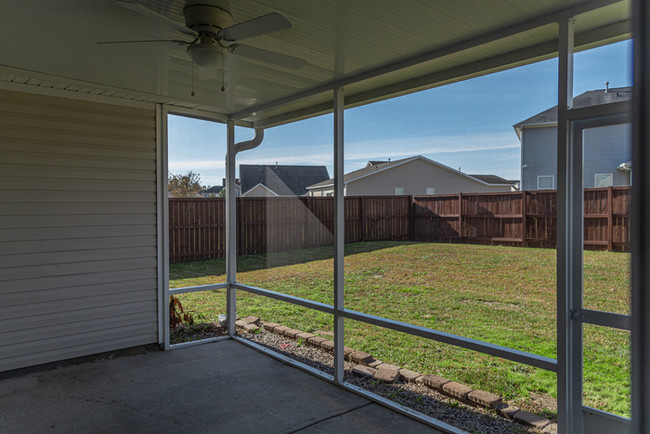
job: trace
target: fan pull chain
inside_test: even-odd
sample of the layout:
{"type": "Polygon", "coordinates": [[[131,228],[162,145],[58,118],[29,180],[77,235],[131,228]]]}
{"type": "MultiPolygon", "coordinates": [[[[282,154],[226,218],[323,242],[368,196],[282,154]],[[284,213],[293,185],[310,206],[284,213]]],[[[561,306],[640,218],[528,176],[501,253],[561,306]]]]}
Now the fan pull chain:
{"type": "Polygon", "coordinates": [[[224,55],[222,51],[221,73],[221,77],[222,81],[221,91],[223,92],[225,91],[224,80],[224,55]]]}
{"type": "Polygon", "coordinates": [[[191,67],[191,96],[194,97],[195,95],[194,84],[195,66],[194,60],[192,58],[191,67]]]}

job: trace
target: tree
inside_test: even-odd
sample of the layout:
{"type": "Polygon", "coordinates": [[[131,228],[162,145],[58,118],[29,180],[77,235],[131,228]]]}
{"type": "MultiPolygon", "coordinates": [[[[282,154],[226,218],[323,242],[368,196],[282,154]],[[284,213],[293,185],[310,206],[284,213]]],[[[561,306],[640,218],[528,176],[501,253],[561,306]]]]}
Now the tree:
{"type": "Polygon", "coordinates": [[[202,187],[200,183],[200,174],[190,171],[185,175],[169,173],[168,178],[168,185],[169,197],[180,198],[188,198],[197,197],[202,187]]]}
{"type": "Polygon", "coordinates": [[[220,198],[224,198],[226,193],[226,191],[225,187],[223,188],[219,191],[219,196],[220,198]]]}

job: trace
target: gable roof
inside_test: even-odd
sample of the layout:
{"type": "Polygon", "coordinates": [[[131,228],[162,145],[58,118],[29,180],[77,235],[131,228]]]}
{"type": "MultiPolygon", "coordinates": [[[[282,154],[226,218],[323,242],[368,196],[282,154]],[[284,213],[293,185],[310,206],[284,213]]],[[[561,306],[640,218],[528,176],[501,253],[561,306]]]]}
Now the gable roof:
{"type": "Polygon", "coordinates": [[[282,196],[294,195],[299,196],[306,194],[307,190],[307,186],[330,178],[326,166],[288,165],[247,165],[243,164],[239,166],[239,172],[241,183],[241,190],[244,194],[259,184],[263,185],[276,194],[282,196]]]}
{"type": "MultiPolygon", "coordinates": [[[[392,162],[382,161],[369,161],[365,167],[348,173],[344,175],[344,184],[357,179],[371,175],[378,171],[398,165],[402,164],[405,162],[413,160],[419,157],[419,156],[397,160],[392,162]]],[[[330,178],[321,182],[308,186],[308,189],[318,188],[333,185],[334,178],[330,178]]]]}
{"type": "Polygon", "coordinates": [[[209,188],[204,190],[201,190],[200,193],[202,194],[217,194],[225,187],[221,186],[213,186],[209,188]]]}
{"type": "Polygon", "coordinates": [[[481,180],[487,184],[498,185],[510,184],[513,185],[520,181],[514,180],[507,180],[501,177],[494,175],[470,174],[469,176],[481,180]]]}
{"type": "MultiPolygon", "coordinates": [[[[603,89],[588,91],[581,94],[574,98],[573,103],[573,108],[580,108],[606,104],[617,102],[630,100],[632,95],[632,87],[623,87],[619,88],[603,89]]],[[[523,127],[546,125],[552,125],[557,123],[557,105],[546,110],[516,124],[512,126],[518,131],[523,127]]]]}
{"type": "Polygon", "coordinates": [[[263,184],[259,183],[247,191],[241,196],[245,197],[248,196],[257,190],[266,191],[270,193],[275,197],[279,196],[278,194],[263,184]]]}
{"type": "MultiPolygon", "coordinates": [[[[471,175],[466,174],[450,167],[420,155],[410,157],[390,162],[376,161],[369,161],[364,168],[348,173],[344,175],[344,183],[353,182],[357,180],[392,168],[419,159],[445,170],[453,172],[458,175],[479,183],[487,185],[512,185],[512,183],[502,178],[496,177],[505,182],[494,184],[483,180],[471,175]]],[[[306,187],[309,189],[314,189],[333,186],[333,178],[306,187]]],[[[484,176],[494,176],[492,175],[481,175],[484,176]]]]}

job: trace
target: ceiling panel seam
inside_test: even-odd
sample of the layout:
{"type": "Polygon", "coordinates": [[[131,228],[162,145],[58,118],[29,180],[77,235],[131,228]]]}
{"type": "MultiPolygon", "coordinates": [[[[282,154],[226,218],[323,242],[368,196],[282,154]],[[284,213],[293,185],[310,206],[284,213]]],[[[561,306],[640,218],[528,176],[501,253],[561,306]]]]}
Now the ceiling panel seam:
{"type": "Polygon", "coordinates": [[[625,0],[592,0],[557,11],[473,38],[445,47],[436,49],[376,68],[325,83],[316,87],[268,102],[252,106],[229,115],[229,119],[237,121],[256,112],[276,108],[289,103],[340,87],[362,81],[429,61],[451,54],[492,42],[549,24],[556,22],[561,19],[570,17],[606,6],[624,1],[625,0]]]}

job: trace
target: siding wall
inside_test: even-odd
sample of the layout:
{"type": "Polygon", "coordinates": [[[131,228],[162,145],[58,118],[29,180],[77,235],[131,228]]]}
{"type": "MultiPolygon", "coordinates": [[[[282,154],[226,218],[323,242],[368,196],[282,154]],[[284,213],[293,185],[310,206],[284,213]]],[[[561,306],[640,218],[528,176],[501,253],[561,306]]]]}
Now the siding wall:
{"type": "MultiPolygon", "coordinates": [[[[613,186],[630,186],[630,176],[628,172],[617,171],[616,168],[622,163],[632,160],[631,124],[623,124],[587,129],[584,132],[584,188],[594,188],[595,174],[613,173],[613,186]]],[[[540,128],[524,128],[522,144],[522,163],[528,166],[522,170],[522,190],[537,190],[537,176],[554,175],[554,188],[557,188],[557,127],[542,127],[540,128]]]]}
{"type": "Polygon", "coordinates": [[[157,342],[156,169],[155,111],[0,90],[0,301],[0,371],[138,345],[157,342]]]}
{"type": "Polygon", "coordinates": [[[404,195],[425,195],[427,187],[434,187],[436,194],[446,194],[462,192],[487,192],[510,191],[510,186],[499,187],[486,185],[478,181],[474,181],[451,170],[435,166],[420,159],[381,171],[369,176],[347,183],[346,195],[395,195],[395,187],[404,187],[404,195]]]}
{"type": "Polygon", "coordinates": [[[631,124],[622,124],[588,129],[584,130],[584,184],[585,188],[594,187],[595,178],[595,174],[604,174],[609,173],[613,174],[613,186],[626,186],[630,185],[630,179],[629,172],[623,172],[616,170],[619,165],[632,160],[632,136],[631,124]]]}
{"type": "Polygon", "coordinates": [[[553,188],[557,188],[557,127],[544,127],[542,128],[524,128],[523,132],[522,147],[522,165],[524,164],[528,166],[522,169],[521,186],[521,190],[537,190],[537,176],[554,175],[554,183],[553,188]]]}

